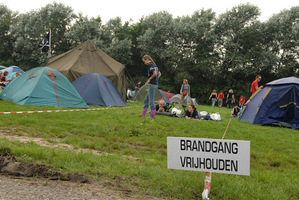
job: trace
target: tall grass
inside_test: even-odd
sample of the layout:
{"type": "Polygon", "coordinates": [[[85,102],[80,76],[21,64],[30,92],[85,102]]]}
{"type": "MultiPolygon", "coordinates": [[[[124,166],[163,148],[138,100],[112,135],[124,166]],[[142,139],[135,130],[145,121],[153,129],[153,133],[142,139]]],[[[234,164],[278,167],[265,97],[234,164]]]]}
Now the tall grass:
{"type": "MultiPolygon", "coordinates": [[[[229,121],[231,110],[201,105],[196,108],[201,111],[220,112],[223,121],[196,121],[158,115],[154,121],[139,116],[142,108],[142,103],[128,103],[129,108],[119,108],[96,111],[23,114],[0,115],[1,132],[13,135],[41,138],[54,144],[61,143],[72,145],[76,150],[82,148],[96,150],[98,154],[79,152],[65,149],[44,147],[33,142],[29,143],[23,143],[6,139],[0,139],[0,147],[9,147],[14,154],[21,160],[49,165],[62,172],[76,172],[81,173],[90,178],[103,181],[108,185],[120,190],[131,191],[132,193],[145,194],[168,199],[199,199],[203,189],[205,172],[198,172],[167,169],[167,136],[203,138],[221,139],[229,121]]],[[[225,139],[251,141],[251,176],[242,176],[213,173],[212,178],[211,199],[299,199],[299,161],[298,130],[284,128],[254,125],[242,122],[232,117],[225,139]]],[[[52,107],[20,106],[12,103],[0,101],[0,111],[49,110],[56,109],[52,107]]]]}

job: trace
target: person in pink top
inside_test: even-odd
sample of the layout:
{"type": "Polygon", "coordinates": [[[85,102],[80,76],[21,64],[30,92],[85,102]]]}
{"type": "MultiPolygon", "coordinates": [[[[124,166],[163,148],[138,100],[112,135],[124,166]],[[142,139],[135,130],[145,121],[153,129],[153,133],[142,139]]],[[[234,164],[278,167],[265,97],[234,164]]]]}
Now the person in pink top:
{"type": "Polygon", "coordinates": [[[257,75],[255,81],[252,82],[251,87],[251,91],[253,95],[258,89],[262,89],[263,87],[264,86],[260,86],[259,88],[258,83],[259,82],[261,81],[261,75],[257,75]]]}

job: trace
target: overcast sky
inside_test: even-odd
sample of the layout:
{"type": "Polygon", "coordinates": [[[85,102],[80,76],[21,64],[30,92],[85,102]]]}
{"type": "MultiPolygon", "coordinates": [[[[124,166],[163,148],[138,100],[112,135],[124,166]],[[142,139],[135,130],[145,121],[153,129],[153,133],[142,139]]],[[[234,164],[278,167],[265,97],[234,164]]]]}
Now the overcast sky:
{"type": "MultiPolygon", "coordinates": [[[[261,15],[260,20],[265,21],[274,14],[278,13],[284,9],[288,9],[294,6],[299,6],[298,0],[283,0],[279,1],[271,0],[201,0],[185,0],[181,1],[167,0],[148,0],[146,1],[138,0],[85,0],[81,1],[73,0],[56,0],[56,2],[61,3],[72,8],[77,15],[79,12],[83,13],[83,16],[94,17],[100,16],[103,22],[106,23],[110,18],[121,17],[123,22],[127,21],[131,19],[135,22],[138,22],[141,17],[150,15],[155,12],[166,11],[173,15],[174,18],[178,16],[191,15],[196,11],[203,9],[207,9],[211,8],[218,15],[223,13],[235,6],[248,3],[258,6],[261,10],[261,15]]],[[[55,2],[52,0],[1,0],[0,2],[7,6],[11,11],[18,11],[21,13],[25,13],[31,10],[35,10],[41,8],[50,3],[55,2]]]]}

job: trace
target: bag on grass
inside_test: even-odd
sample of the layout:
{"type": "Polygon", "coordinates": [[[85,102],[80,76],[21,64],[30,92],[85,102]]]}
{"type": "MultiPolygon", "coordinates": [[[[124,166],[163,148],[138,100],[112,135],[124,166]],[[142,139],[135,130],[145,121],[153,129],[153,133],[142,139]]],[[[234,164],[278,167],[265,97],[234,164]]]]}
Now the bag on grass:
{"type": "Polygon", "coordinates": [[[200,116],[204,118],[208,113],[207,111],[203,111],[199,112],[200,116]]]}
{"type": "Polygon", "coordinates": [[[217,112],[218,113],[214,113],[210,114],[211,119],[216,121],[220,121],[221,119],[221,117],[219,113],[217,112]]]}

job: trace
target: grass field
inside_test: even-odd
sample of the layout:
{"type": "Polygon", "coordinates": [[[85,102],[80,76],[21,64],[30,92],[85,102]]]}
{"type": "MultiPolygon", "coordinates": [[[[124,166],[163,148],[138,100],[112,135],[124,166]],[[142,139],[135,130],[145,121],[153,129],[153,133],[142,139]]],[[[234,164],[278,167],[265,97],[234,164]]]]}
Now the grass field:
{"type": "MultiPolygon", "coordinates": [[[[204,186],[205,172],[174,170],[167,169],[167,136],[221,139],[229,121],[231,110],[201,105],[196,107],[199,111],[220,112],[223,121],[197,121],[158,115],[154,121],[138,116],[142,109],[142,103],[126,103],[130,108],[119,108],[95,111],[24,114],[18,114],[0,115],[1,132],[11,136],[24,136],[32,138],[40,138],[52,144],[67,144],[75,149],[53,148],[39,145],[34,142],[23,143],[17,140],[11,140],[1,137],[0,142],[0,148],[10,148],[12,153],[19,159],[28,162],[40,163],[51,166],[62,172],[78,172],[91,179],[104,181],[108,186],[133,193],[142,194],[168,199],[199,199],[204,186]],[[97,153],[83,151],[79,149],[95,150],[97,153]]],[[[224,139],[251,141],[250,160],[250,176],[243,176],[213,173],[210,199],[299,199],[299,134],[298,130],[276,127],[262,126],[241,122],[233,117],[224,139]]],[[[0,101],[0,112],[10,111],[54,110],[53,107],[22,106],[7,102],[0,101]]]]}

